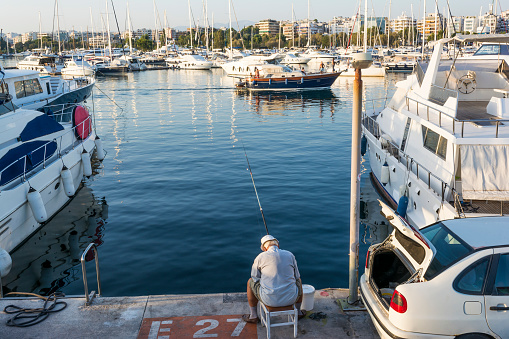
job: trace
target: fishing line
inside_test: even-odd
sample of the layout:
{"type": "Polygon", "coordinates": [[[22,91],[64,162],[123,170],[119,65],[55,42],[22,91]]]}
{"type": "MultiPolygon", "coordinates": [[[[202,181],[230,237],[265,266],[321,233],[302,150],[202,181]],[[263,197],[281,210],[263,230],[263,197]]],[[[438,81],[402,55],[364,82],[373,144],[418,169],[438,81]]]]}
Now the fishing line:
{"type": "Polygon", "coordinates": [[[263,221],[267,234],[268,235],[269,233],[266,221],[264,215],[263,211],[259,198],[256,187],[254,179],[252,172],[247,154],[245,149],[244,144],[241,138],[239,138],[242,144],[248,166],[248,170],[249,170],[253,185],[257,200],[260,210],[263,221]]]}

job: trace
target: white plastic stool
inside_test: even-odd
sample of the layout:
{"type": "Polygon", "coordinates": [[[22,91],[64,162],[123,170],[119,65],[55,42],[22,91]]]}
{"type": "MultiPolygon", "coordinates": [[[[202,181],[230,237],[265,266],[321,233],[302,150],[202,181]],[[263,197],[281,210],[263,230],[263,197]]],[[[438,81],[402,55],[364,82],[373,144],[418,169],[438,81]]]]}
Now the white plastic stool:
{"type": "Polygon", "coordinates": [[[260,320],[263,326],[265,326],[267,330],[267,338],[269,339],[271,338],[270,331],[271,327],[277,327],[281,326],[294,325],[294,337],[297,338],[298,313],[297,308],[293,305],[286,307],[278,307],[278,309],[283,308],[287,308],[289,309],[278,311],[269,311],[266,305],[259,301],[260,307],[260,320]],[[271,317],[276,316],[282,316],[287,315],[287,322],[279,323],[271,323],[271,317]]]}

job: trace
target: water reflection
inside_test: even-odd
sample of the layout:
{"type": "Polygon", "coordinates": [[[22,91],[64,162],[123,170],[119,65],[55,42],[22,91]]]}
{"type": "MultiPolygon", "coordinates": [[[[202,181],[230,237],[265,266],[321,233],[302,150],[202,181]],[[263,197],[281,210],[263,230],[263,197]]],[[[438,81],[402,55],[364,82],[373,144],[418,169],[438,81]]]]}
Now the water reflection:
{"type": "MultiPolygon", "coordinates": [[[[36,233],[24,244],[12,254],[13,265],[11,271],[3,280],[5,293],[12,291],[36,293],[42,295],[48,295],[56,291],[61,290],[73,282],[82,279],[80,257],[84,249],[93,241],[98,247],[104,243],[103,237],[108,216],[108,205],[105,198],[96,198],[90,188],[84,185],[71,202],[60,211],[55,217],[36,233]]],[[[87,261],[94,260],[92,255],[87,261]]]]}
{"type": "Polygon", "coordinates": [[[257,114],[266,115],[287,115],[284,111],[300,110],[303,112],[312,106],[318,109],[320,119],[326,113],[334,118],[335,109],[335,105],[341,104],[341,101],[331,89],[323,89],[321,90],[293,91],[277,91],[263,92],[239,90],[234,91],[238,98],[243,99],[250,105],[257,114]]]}

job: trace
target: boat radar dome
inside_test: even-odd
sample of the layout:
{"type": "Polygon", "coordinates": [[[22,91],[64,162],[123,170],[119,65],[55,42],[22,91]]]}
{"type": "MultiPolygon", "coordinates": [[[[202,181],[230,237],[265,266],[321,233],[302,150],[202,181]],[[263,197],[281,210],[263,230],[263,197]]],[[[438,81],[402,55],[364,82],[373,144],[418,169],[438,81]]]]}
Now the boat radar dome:
{"type": "Polygon", "coordinates": [[[263,252],[264,248],[264,244],[269,241],[274,240],[279,241],[276,238],[271,235],[265,235],[265,236],[261,238],[261,248],[263,252]]]}

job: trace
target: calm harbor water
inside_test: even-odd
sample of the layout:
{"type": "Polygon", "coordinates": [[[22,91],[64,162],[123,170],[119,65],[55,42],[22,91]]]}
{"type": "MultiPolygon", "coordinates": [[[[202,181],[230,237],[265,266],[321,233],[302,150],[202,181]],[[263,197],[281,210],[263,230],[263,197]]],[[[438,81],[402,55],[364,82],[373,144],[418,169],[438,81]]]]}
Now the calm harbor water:
{"type": "MultiPolygon", "coordinates": [[[[320,288],[348,286],[349,199],[350,181],[351,105],[353,78],[339,78],[330,90],[275,94],[240,92],[233,89],[233,80],[222,75],[222,70],[204,71],[172,71],[164,70],[129,74],[125,77],[98,78],[94,96],[87,104],[95,109],[96,129],[108,153],[102,164],[96,164],[96,174],[85,182],[84,187],[69,205],[13,255],[13,272],[3,281],[9,290],[45,292],[59,290],[69,294],[83,294],[83,284],[77,258],[90,241],[98,244],[103,295],[110,296],[187,293],[244,292],[253,259],[259,252],[259,240],[265,232],[242,146],[247,152],[270,233],[280,240],[281,247],[295,253],[304,283],[320,288]]],[[[369,164],[364,162],[362,193],[364,203],[361,215],[366,225],[361,226],[361,272],[367,245],[385,236],[387,229],[378,213],[375,193],[369,181],[369,164]]],[[[364,79],[367,99],[390,96],[399,77],[391,75],[386,79],[364,79]]],[[[94,268],[91,260],[87,267],[90,287],[96,289],[94,268]]]]}

